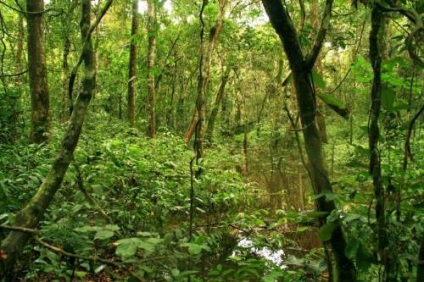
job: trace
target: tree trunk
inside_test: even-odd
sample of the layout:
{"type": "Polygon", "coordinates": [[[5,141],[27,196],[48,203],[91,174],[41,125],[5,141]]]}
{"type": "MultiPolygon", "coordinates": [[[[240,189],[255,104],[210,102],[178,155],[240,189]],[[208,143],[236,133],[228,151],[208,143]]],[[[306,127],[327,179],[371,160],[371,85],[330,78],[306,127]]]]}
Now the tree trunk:
{"type": "MultiPolygon", "coordinates": [[[[96,82],[96,75],[94,65],[94,57],[89,30],[91,31],[90,24],[90,6],[91,0],[82,0],[81,36],[83,41],[83,47],[82,56],[85,67],[82,90],[79,94],[66,132],[59,151],[45,179],[34,196],[24,208],[16,214],[14,225],[18,227],[32,228],[36,228],[57,191],[60,187],[66,172],[73,157],[73,153],[76,147],[81,131],[82,127],[95,86],[96,82]]],[[[0,277],[6,277],[6,280],[11,277],[14,265],[25,245],[30,237],[29,233],[17,231],[11,231],[7,237],[1,243],[1,247],[0,251],[5,258],[0,265],[0,277]]],[[[103,15],[113,1],[109,0],[105,7],[103,15]]]]}
{"type": "Polygon", "coordinates": [[[137,68],[137,46],[134,38],[138,33],[139,20],[138,19],[138,6],[139,0],[133,0],[132,7],[132,17],[131,38],[130,51],[129,66],[128,89],[127,103],[128,101],[127,110],[128,121],[131,127],[135,127],[135,121],[136,99],[136,78],[137,72],[136,74],[137,68]]]}
{"type": "Polygon", "coordinates": [[[43,21],[44,1],[42,0],[26,0],[27,11],[28,53],[28,63],[30,86],[32,115],[31,116],[31,123],[30,142],[38,144],[48,142],[50,137],[50,120],[49,97],[47,78],[47,74],[45,54],[43,21]]]}
{"type": "Polygon", "coordinates": [[[225,88],[228,81],[229,76],[231,69],[230,67],[227,67],[226,71],[222,74],[221,83],[217,94],[215,100],[213,107],[213,108],[209,117],[206,132],[206,142],[210,144],[213,142],[213,134],[216,120],[221,102],[225,93],[225,88]]]}
{"type": "Polygon", "coordinates": [[[223,17],[226,4],[226,0],[219,0],[219,9],[217,22],[213,28],[210,29],[209,40],[206,52],[205,53],[204,35],[205,23],[203,17],[203,10],[209,2],[207,0],[203,0],[202,9],[200,13],[201,29],[201,45],[199,49],[199,74],[197,94],[196,104],[196,108],[193,114],[193,116],[188,129],[184,137],[185,142],[189,142],[196,128],[200,131],[196,133],[199,138],[202,139],[200,146],[203,152],[203,137],[204,133],[203,131],[205,115],[205,94],[208,87],[210,76],[210,68],[216,44],[220,34],[224,25],[223,17]]]}
{"type": "Polygon", "coordinates": [[[147,0],[148,8],[148,47],[147,70],[148,96],[148,115],[149,113],[148,122],[147,135],[152,138],[154,138],[156,134],[156,110],[155,79],[155,75],[153,70],[155,63],[156,41],[157,24],[156,21],[156,10],[155,12],[156,5],[155,0],[147,0]]]}
{"type": "MultiPolygon", "coordinates": [[[[281,40],[290,65],[293,76],[297,99],[303,130],[302,129],[305,142],[305,147],[309,162],[307,168],[316,197],[317,195],[316,204],[317,210],[327,214],[319,219],[320,226],[326,224],[327,216],[336,210],[335,204],[334,200],[327,199],[324,195],[331,195],[333,192],[324,163],[322,151],[322,143],[316,123],[316,102],[315,93],[311,83],[312,68],[318,56],[324,40],[326,32],[329,27],[329,21],[333,0],[327,0],[320,27],[311,51],[307,56],[304,56],[299,41],[296,30],[285,7],[280,0],[261,0],[273,26],[281,40]]],[[[345,251],[347,243],[344,237],[340,220],[336,220],[333,224],[335,225],[334,230],[329,241],[334,255],[335,279],[338,281],[356,281],[356,270],[353,261],[345,255],[345,251]]]]}
{"type": "Polygon", "coordinates": [[[378,227],[378,252],[380,256],[381,262],[384,268],[383,277],[383,281],[397,281],[397,273],[394,250],[390,248],[387,231],[387,223],[385,209],[386,196],[383,184],[379,151],[378,146],[380,134],[379,119],[381,108],[382,83],[381,78],[381,68],[384,46],[383,38],[385,21],[383,13],[376,5],[372,10],[372,27],[369,38],[370,50],[370,60],[374,75],[371,93],[371,104],[369,124],[369,138],[370,160],[369,170],[373,180],[374,191],[376,202],[375,210],[378,227]]]}
{"type": "MultiPolygon", "coordinates": [[[[18,40],[17,44],[16,61],[16,73],[19,74],[22,72],[22,62],[24,43],[24,30],[23,19],[24,19],[23,15],[19,14],[18,23],[18,40]]],[[[16,83],[19,88],[20,88],[22,81],[22,77],[21,75],[17,75],[16,79],[16,83]]]]}

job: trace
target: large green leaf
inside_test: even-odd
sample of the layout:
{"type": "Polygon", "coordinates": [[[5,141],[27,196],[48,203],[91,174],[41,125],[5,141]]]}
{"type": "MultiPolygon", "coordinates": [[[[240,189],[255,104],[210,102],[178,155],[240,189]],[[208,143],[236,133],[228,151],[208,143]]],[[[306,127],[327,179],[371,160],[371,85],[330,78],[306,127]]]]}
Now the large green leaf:
{"type": "Polygon", "coordinates": [[[322,226],[318,232],[318,236],[322,241],[326,241],[330,240],[333,232],[337,226],[337,224],[333,222],[329,222],[322,226]]]}
{"type": "Polygon", "coordinates": [[[356,238],[352,238],[352,239],[348,241],[345,251],[346,256],[351,259],[355,259],[358,249],[359,245],[359,241],[356,238]]]}
{"type": "Polygon", "coordinates": [[[347,120],[348,120],[349,116],[349,111],[345,105],[343,103],[333,96],[328,94],[320,93],[322,94],[317,93],[316,95],[326,104],[337,113],[342,117],[347,120]]]}
{"type": "Polygon", "coordinates": [[[113,231],[109,230],[104,229],[106,230],[101,230],[97,231],[95,237],[96,239],[103,240],[113,237],[114,233],[113,231]]]}
{"type": "Polygon", "coordinates": [[[396,92],[391,88],[387,86],[383,86],[382,88],[381,99],[382,105],[385,109],[390,111],[393,110],[395,100],[396,96],[396,92]]]}
{"type": "Polygon", "coordinates": [[[325,88],[326,84],[323,78],[319,73],[314,70],[312,70],[312,75],[313,83],[314,87],[322,89],[325,88]]]}
{"type": "Polygon", "coordinates": [[[138,238],[127,238],[119,240],[115,243],[118,245],[116,249],[116,254],[122,258],[127,259],[135,255],[137,251],[138,245],[138,244],[141,240],[138,238]]]}
{"type": "Polygon", "coordinates": [[[155,251],[155,247],[153,244],[146,242],[139,238],[126,238],[124,239],[118,240],[115,244],[117,245],[116,254],[120,256],[124,259],[128,259],[132,256],[134,256],[137,251],[138,247],[144,250],[146,255],[148,255],[155,251]]]}

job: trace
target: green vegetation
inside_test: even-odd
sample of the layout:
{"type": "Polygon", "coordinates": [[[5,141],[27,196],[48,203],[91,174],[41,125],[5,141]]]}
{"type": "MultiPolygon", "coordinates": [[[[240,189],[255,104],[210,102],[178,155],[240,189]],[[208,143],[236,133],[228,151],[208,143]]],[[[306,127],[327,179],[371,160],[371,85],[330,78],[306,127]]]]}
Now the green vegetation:
{"type": "Polygon", "coordinates": [[[214,1],[160,0],[80,1],[2,0],[0,8],[0,281],[340,281],[424,281],[424,147],[423,129],[424,95],[423,5],[420,0],[364,1],[320,0],[298,1],[266,0],[214,1]]]}

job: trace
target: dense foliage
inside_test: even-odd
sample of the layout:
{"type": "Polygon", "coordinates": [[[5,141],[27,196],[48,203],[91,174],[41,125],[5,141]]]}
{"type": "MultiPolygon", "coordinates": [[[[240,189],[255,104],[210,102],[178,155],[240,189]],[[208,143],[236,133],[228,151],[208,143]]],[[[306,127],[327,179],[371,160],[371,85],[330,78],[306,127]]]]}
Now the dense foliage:
{"type": "MultiPolygon", "coordinates": [[[[347,244],[342,252],[352,263],[358,277],[351,281],[420,281],[424,256],[424,144],[422,120],[424,95],[422,1],[259,1],[252,0],[230,1],[149,0],[139,2],[139,32],[131,34],[131,1],[115,1],[101,19],[103,9],[110,1],[46,1],[43,22],[51,120],[48,142],[38,144],[29,138],[35,110],[32,102],[27,65],[27,40],[24,1],[0,0],[0,239],[0,274],[9,254],[5,238],[13,231],[30,235],[17,262],[3,281],[333,281],[337,279],[336,251],[331,239],[339,228],[347,244]],[[70,113],[85,91],[91,72],[78,71],[88,40],[92,40],[93,66],[97,81],[78,143],[60,186],[45,211],[34,210],[42,219],[33,226],[15,225],[17,215],[38,196],[40,187],[51,182],[49,173],[66,148],[66,135],[74,126],[70,113]],[[307,73],[314,99],[310,114],[314,119],[313,124],[301,124],[305,115],[299,100],[296,69],[289,61],[290,53],[282,48],[286,39],[298,43],[305,55],[313,53],[330,2],[332,14],[318,57],[307,73]],[[325,175],[332,189],[322,191],[314,185],[308,135],[302,135],[312,125],[319,133],[325,175]],[[261,3],[280,5],[289,13],[297,37],[277,37],[278,29],[268,21],[261,3]],[[101,18],[98,25],[92,25],[92,36],[79,35],[81,5],[91,6],[92,23],[101,18]],[[136,75],[128,77],[130,45],[136,46],[136,75]],[[129,89],[132,82],[135,89],[134,127],[130,119],[129,89]],[[319,202],[334,203],[336,207],[329,213],[320,209],[319,202]],[[69,81],[73,76],[75,83],[70,93],[69,81]],[[382,65],[376,71],[375,56],[382,65]]],[[[80,68],[88,69],[87,59],[80,68]]]]}

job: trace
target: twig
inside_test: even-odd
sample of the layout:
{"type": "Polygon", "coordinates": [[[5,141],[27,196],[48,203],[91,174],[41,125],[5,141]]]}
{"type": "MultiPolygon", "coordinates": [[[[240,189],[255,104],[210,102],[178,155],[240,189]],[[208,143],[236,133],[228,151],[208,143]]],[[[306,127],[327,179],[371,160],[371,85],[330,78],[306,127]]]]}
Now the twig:
{"type": "Polygon", "coordinates": [[[16,226],[5,225],[1,224],[3,225],[0,225],[0,229],[4,229],[8,230],[17,231],[28,233],[35,234],[40,234],[40,231],[35,229],[28,228],[16,226]]]}
{"type": "Polygon", "coordinates": [[[89,204],[97,210],[108,223],[112,223],[112,220],[107,214],[96,202],[90,195],[85,187],[80,169],[78,164],[74,161],[73,164],[76,172],[77,182],[78,189],[82,192],[89,204]]]}
{"type": "Polygon", "coordinates": [[[49,244],[37,237],[34,237],[35,241],[41,245],[49,249],[69,257],[90,261],[97,262],[99,262],[113,266],[117,268],[120,268],[126,271],[138,280],[143,282],[147,280],[139,276],[131,270],[126,265],[119,263],[114,262],[110,260],[103,259],[96,256],[89,256],[89,257],[76,254],[68,252],[58,247],[49,244]]]}
{"type": "Polygon", "coordinates": [[[14,7],[2,1],[0,1],[0,5],[1,4],[14,11],[22,14],[27,15],[31,14],[32,15],[36,15],[46,13],[54,9],[51,8],[47,9],[46,9],[42,11],[36,12],[30,12],[24,11],[20,9],[14,7]]]}
{"type": "Polygon", "coordinates": [[[19,76],[24,74],[28,72],[28,70],[25,70],[19,73],[13,74],[2,74],[1,73],[0,78],[10,77],[19,76]]]}
{"type": "Polygon", "coordinates": [[[420,109],[414,116],[411,120],[409,125],[407,134],[404,146],[404,157],[403,170],[406,171],[407,167],[407,162],[408,156],[413,162],[413,157],[410,146],[410,141],[412,133],[412,131],[416,121],[419,117],[424,111],[424,104],[420,109]]]}

